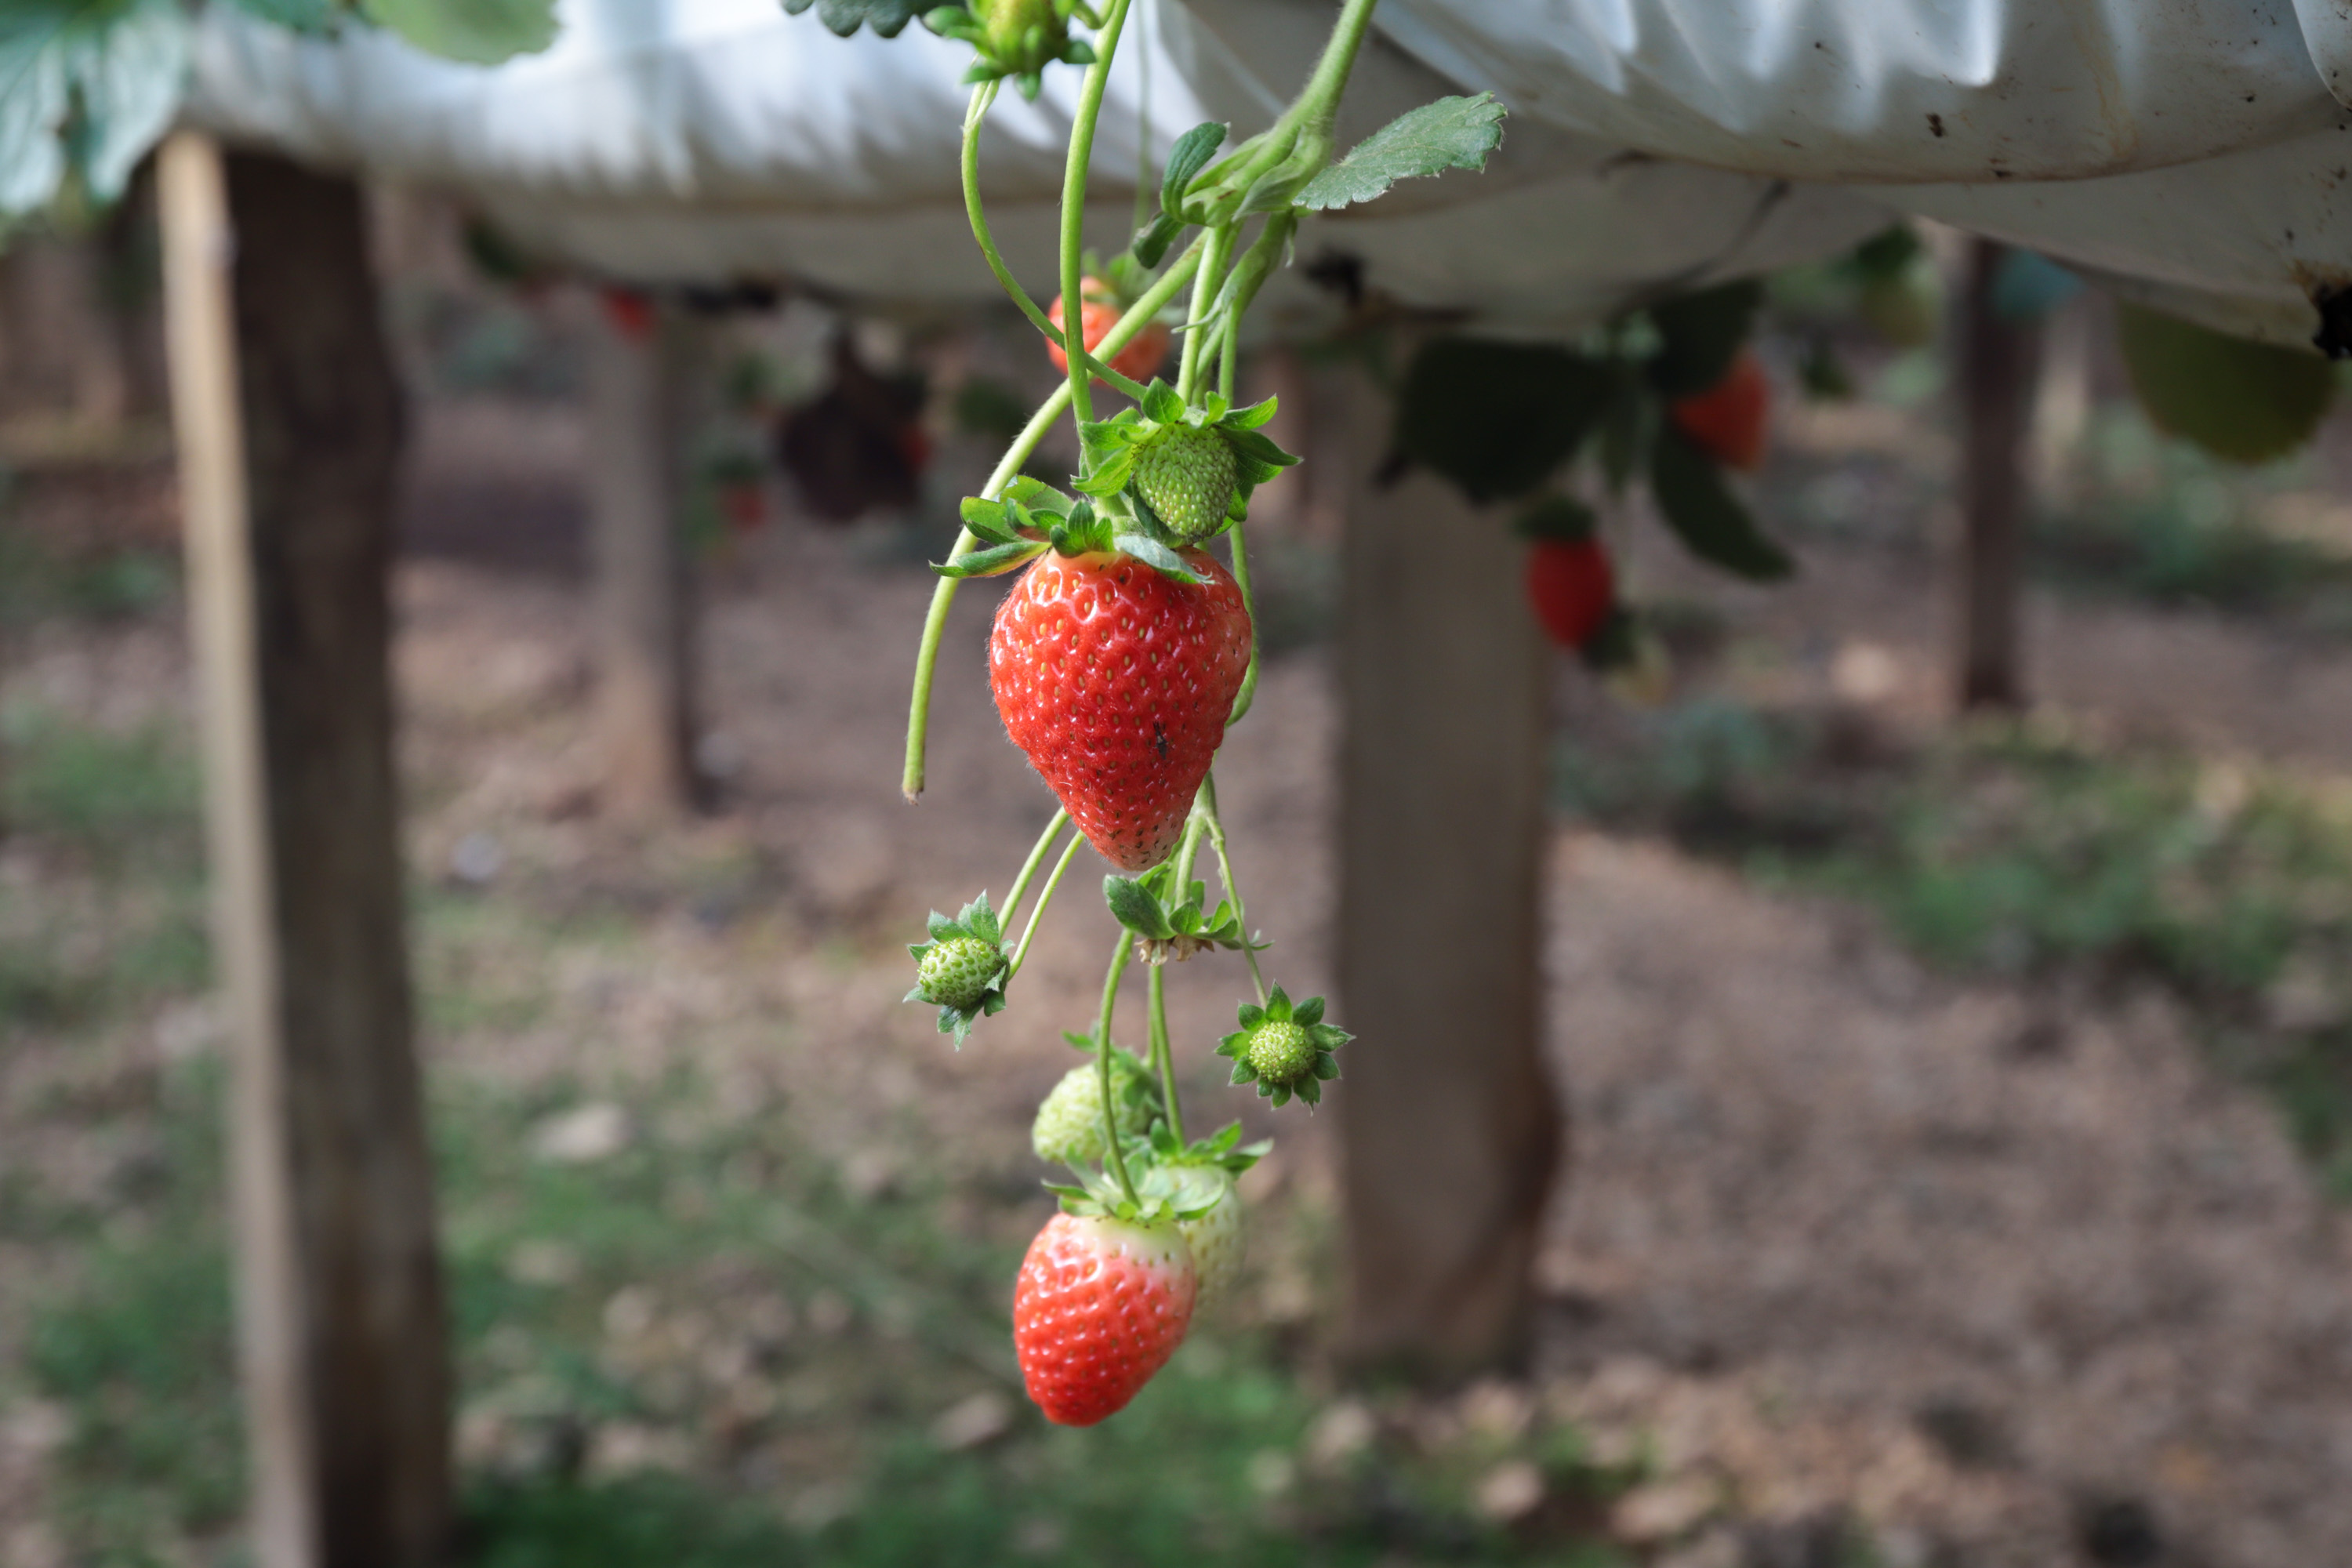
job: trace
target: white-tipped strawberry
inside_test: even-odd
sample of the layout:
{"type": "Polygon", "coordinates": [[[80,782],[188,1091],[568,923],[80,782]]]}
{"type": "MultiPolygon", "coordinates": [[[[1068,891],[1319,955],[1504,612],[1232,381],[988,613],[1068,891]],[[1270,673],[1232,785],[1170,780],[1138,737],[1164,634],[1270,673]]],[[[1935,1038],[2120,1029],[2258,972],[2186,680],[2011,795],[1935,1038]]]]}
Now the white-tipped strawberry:
{"type": "Polygon", "coordinates": [[[1180,1221],[1179,1227],[1192,1250],[1198,1281],[1196,1311],[1206,1311],[1227,1295],[1239,1275],[1246,1243],[1243,1206],[1234,1173],[1219,1167],[1193,1167],[1181,1171],[1192,1202],[1213,1200],[1213,1205],[1195,1218],[1180,1221]]]}

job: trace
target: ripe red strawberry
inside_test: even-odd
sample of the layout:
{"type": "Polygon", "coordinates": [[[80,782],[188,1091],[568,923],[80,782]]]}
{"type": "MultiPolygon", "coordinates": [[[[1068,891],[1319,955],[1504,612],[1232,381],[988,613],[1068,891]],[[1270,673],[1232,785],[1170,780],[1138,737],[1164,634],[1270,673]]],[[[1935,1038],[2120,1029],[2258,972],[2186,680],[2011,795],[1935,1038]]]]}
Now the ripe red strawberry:
{"type": "Polygon", "coordinates": [[[1714,387],[1674,402],[1670,416],[1682,434],[1722,465],[1749,472],[1760,467],[1765,454],[1769,388],[1763,368],[1752,351],[1743,350],[1714,387]]]}
{"type": "MultiPolygon", "coordinates": [[[[1171,336],[1167,325],[1155,321],[1148,323],[1129,342],[1108,362],[1112,369],[1134,381],[1148,382],[1166,360],[1171,336]]],[[[1090,276],[1081,281],[1081,331],[1086,348],[1092,353],[1124,314],[1124,308],[1116,300],[1107,283],[1090,276]]],[[[1056,369],[1066,374],[1069,360],[1061,345],[1048,342],[1047,351],[1056,369]]],[[[1057,298],[1048,310],[1048,319],[1058,330],[1064,321],[1064,301],[1057,298]]]]}
{"type": "Polygon", "coordinates": [[[1014,1343],[1028,1394],[1050,1420],[1065,1426],[1093,1426],[1124,1407],[1174,1353],[1189,1328],[1197,1291],[1196,1269],[1189,1246],[1172,1220],[1140,1223],[1064,1213],[1051,1219],[1034,1242],[1020,1270],[1013,1302],[1014,1343]]]}
{"type": "Polygon", "coordinates": [[[1006,729],[1098,852],[1124,871],[1142,871],[1165,859],[1178,843],[1195,794],[1210,767],[1249,660],[1252,626],[1239,590],[1226,571],[1204,552],[1186,549],[1180,556],[1201,583],[1183,584],[1128,555],[1105,551],[1067,557],[1049,551],[1025,570],[1000,606],[989,647],[990,684],[1006,729]]]}
{"type": "Polygon", "coordinates": [[[1615,599],[1613,567],[1599,540],[1589,537],[1574,541],[1542,540],[1531,545],[1526,564],[1528,596],[1541,625],[1554,643],[1567,648],[1581,648],[1606,622],[1615,599]]]}

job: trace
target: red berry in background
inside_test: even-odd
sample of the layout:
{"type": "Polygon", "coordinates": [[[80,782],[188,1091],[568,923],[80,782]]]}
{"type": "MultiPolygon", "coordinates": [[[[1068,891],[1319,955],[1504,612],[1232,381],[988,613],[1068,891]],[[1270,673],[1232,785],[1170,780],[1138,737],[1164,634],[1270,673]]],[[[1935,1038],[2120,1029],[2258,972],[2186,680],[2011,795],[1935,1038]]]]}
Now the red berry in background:
{"type": "MultiPolygon", "coordinates": [[[[1165,324],[1155,321],[1147,323],[1133,340],[1108,362],[1112,369],[1134,381],[1148,383],[1166,359],[1172,334],[1165,324]]],[[[1088,276],[1081,283],[1081,331],[1087,349],[1092,353],[1126,312],[1102,280],[1088,276]]],[[[1048,342],[1047,351],[1056,369],[1067,374],[1068,355],[1059,344],[1048,342]]],[[[1064,323],[1064,301],[1057,298],[1048,311],[1048,319],[1058,330],[1064,323]]]]}
{"type": "Polygon", "coordinates": [[[1173,1222],[1135,1223],[1057,1213],[1034,1239],[1019,1272],[1013,1304],[1014,1345],[1028,1394],[1051,1421],[1079,1427],[1097,1424],[1124,1407],[1166,1363],[1186,1336],[1197,1296],[1197,1270],[1188,1244],[1173,1222]]]}
{"type": "Polygon", "coordinates": [[[1531,545],[1526,564],[1528,596],[1540,623],[1554,644],[1570,648],[1581,648],[1606,622],[1615,601],[1614,568],[1599,540],[1589,538],[1570,542],[1542,540],[1531,545]]]}
{"type": "Polygon", "coordinates": [[[1670,414],[1676,429],[1722,466],[1750,472],[1760,467],[1765,454],[1770,389],[1763,367],[1752,351],[1742,350],[1720,381],[1706,391],[1674,402],[1670,414]]]}
{"type": "Polygon", "coordinates": [[[656,322],[652,298],[641,290],[610,286],[603,291],[603,301],[608,321],[620,335],[634,342],[643,342],[651,336],[656,322]]]}
{"type": "Polygon", "coordinates": [[[1095,848],[1123,871],[1142,871],[1166,858],[1180,838],[1196,791],[1209,770],[1250,658],[1251,624],[1239,590],[1223,566],[1200,551],[1179,552],[1201,584],[1184,584],[1123,553],[1043,554],[1018,577],[997,612],[988,654],[992,691],[1007,730],[1095,848]]]}

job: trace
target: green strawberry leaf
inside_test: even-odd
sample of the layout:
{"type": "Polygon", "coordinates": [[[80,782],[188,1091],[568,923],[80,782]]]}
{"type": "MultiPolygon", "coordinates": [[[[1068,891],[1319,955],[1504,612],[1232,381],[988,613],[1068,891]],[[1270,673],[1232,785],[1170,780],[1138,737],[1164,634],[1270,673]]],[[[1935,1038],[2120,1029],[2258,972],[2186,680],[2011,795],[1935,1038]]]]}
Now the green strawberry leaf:
{"type": "Polygon", "coordinates": [[[543,51],[553,40],[558,28],[554,0],[362,0],[362,15],[425,52],[445,58],[472,64],[495,65],[518,56],[543,51]]]}
{"type": "Polygon", "coordinates": [[[1130,253],[1137,261],[1146,268],[1157,268],[1185,227],[1184,220],[1162,211],[1149,224],[1138,231],[1131,243],[1130,253]]]}
{"type": "Polygon", "coordinates": [[[1050,547],[1046,542],[1016,539],[1011,542],[960,555],[944,563],[931,563],[931,570],[942,578],[961,579],[995,575],[1009,572],[1045,552],[1050,547]]]}
{"type": "Polygon", "coordinates": [[[1204,122],[1181,134],[1171,146],[1160,192],[1160,205],[1163,216],[1181,218],[1185,213],[1184,198],[1189,185],[1213,157],[1230,132],[1229,123],[1204,122]]]}
{"type": "Polygon", "coordinates": [[[1513,531],[1520,537],[1535,542],[1578,542],[1593,536],[1598,529],[1598,517],[1588,505],[1567,496],[1550,495],[1540,498],[1513,522],[1513,531]]]}
{"type": "Polygon", "coordinates": [[[798,16],[816,5],[821,23],[839,37],[849,37],[862,25],[869,26],[879,37],[893,38],[928,7],[919,0],[782,0],[786,14],[798,16]]]}
{"type": "Polygon", "coordinates": [[[0,6],[0,215],[31,211],[51,199],[69,166],[78,171],[93,196],[103,202],[118,197],[138,161],[168,128],[181,103],[189,55],[189,18],[175,0],[142,0],[96,5],[69,0],[18,0],[0,6]]]}
{"type": "Polygon", "coordinates": [[[1415,109],[1380,130],[1309,180],[1295,194],[1297,205],[1315,210],[1329,210],[1375,199],[1400,179],[1432,176],[1452,168],[1479,171],[1502,138],[1501,121],[1506,111],[1491,92],[1471,97],[1449,97],[1415,109]]]}
{"type": "Polygon", "coordinates": [[[1143,415],[1157,425],[1171,425],[1182,422],[1185,415],[1185,405],[1175,391],[1162,380],[1155,378],[1147,388],[1140,405],[1143,415]]]}
{"type": "Polygon", "coordinates": [[[2249,465],[2272,460],[2297,448],[2309,438],[2332,401],[2336,378],[2332,366],[2316,355],[2241,339],[2128,304],[2116,304],[2116,336],[2135,394],[2153,424],[2227,460],[2249,465]]]}
{"type": "Polygon", "coordinates": [[[1278,397],[1270,395],[1255,404],[1236,409],[1220,418],[1219,423],[1229,431],[1244,431],[1255,430],[1270,421],[1278,410],[1278,397]]]}
{"type": "Polygon", "coordinates": [[[307,35],[321,35],[332,32],[345,13],[336,0],[233,0],[238,8],[269,24],[307,35]]]}
{"type": "Polygon", "coordinates": [[[1105,897],[1111,912],[1123,927],[1149,940],[1166,940],[1175,935],[1160,898],[1139,879],[1111,876],[1105,879],[1105,897]]]}
{"type": "Polygon", "coordinates": [[[1003,495],[1006,500],[1036,512],[1066,518],[1076,504],[1074,499],[1057,489],[1030,476],[1018,474],[1004,487],[1003,495]]]}
{"type": "Polygon", "coordinates": [[[1793,559],[1776,542],[1760,531],[1750,514],[1730,489],[1716,464],[1677,431],[1662,429],[1652,454],[1651,481],[1653,496],[1665,522],[1692,555],[1753,581],[1772,581],[1789,576],[1794,570],[1793,559]]]}
{"type": "Polygon", "coordinates": [[[1320,1024],[1325,1011],[1325,999],[1318,995],[1296,1005],[1293,1011],[1293,1022],[1310,1028],[1320,1024]]]}
{"type": "Polygon", "coordinates": [[[984,891],[960,911],[959,920],[970,932],[992,944],[1001,944],[1003,938],[1001,923],[984,891]]]}
{"type": "Polygon", "coordinates": [[[1702,393],[1720,381],[1747,341],[1764,292],[1760,282],[1745,279],[1680,297],[1652,307],[1648,313],[1661,338],[1659,352],[1648,365],[1652,384],[1669,400],[1702,393]]]}
{"type": "Polygon", "coordinates": [[[1174,550],[1160,542],[1138,533],[1123,533],[1115,537],[1112,542],[1115,548],[1142,562],[1171,579],[1188,585],[1199,585],[1202,580],[1182,560],[1174,550]]]}
{"type": "Polygon", "coordinates": [[[1605,365],[1558,347],[1464,338],[1431,340],[1415,356],[1400,394],[1393,440],[1397,452],[1453,481],[1473,502],[1487,502],[1531,492],[1574,453],[1604,409],[1613,382],[1605,365]]]}

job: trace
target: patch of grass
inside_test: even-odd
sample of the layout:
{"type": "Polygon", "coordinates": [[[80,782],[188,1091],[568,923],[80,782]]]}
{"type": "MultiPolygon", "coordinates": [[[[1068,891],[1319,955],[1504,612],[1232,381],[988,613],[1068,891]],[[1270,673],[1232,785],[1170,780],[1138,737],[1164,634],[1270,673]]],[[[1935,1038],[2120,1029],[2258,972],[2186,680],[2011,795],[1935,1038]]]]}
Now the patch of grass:
{"type": "MultiPolygon", "coordinates": [[[[531,1130],[565,1107],[560,1097],[443,1088],[435,1109],[461,1376],[469,1410],[497,1413],[512,1440],[477,1457],[463,1498],[468,1561],[481,1568],[924,1568],[936,1563],[1359,1565],[1408,1551],[1465,1563],[1562,1563],[1575,1538],[1517,1541],[1477,1521],[1466,1497],[1494,1454],[1430,1458],[1375,1447],[1345,1477],[1302,1481],[1296,1458],[1321,1403],[1251,1329],[1205,1330],[1119,1418],[1083,1433],[1049,1426],[1021,1400],[1006,1329],[1006,1294],[1022,1240],[945,1184],[861,1197],[845,1189],[771,1118],[730,1121],[709,1092],[683,1077],[642,1100],[639,1139],[606,1158],[563,1164],[530,1155],[531,1130]],[[976,1394],[1002,1400],[1006,1426],[994,1440],[951,1451],[930,1436],[941,1410],[976,1394]],[[619,1471],[597,1459],[619,1430],[661,1434],[675,1448],[665,1468],[619,1471]]],[[[30,1365],[38,1389],[70,1411],[62,1519],[81,1562],[170,1562],[190,1541],[217,1540],[240,1506],[239,1439],[230,1383],[230,1327],[217,1226],[214,1085],[166,1099],[174,1181],[148,1224],[94,1252],[80,1281],[40,1313],[30,1365]]],[[[1538,1458],[1571,1487],[1580,1474],[1571,1440],[1553,1433],[1538,1458]]]]}
{"type": "Polygon", "coordinates": [[[37,710],[17,709],[0,715],[0,748],[5,748],[5,766],[0,773],[0,808],[15,830],[59,842],[79,850],[117,858],[134,852],[148,860],[160,851],[184,864],[193,859],[197,847],[198,786],[194,766],[182,737],[155,727],[121,733],[75,724],[37,710]]]}
{"type": "Polygon", "coordinates": [[[2179,754],[2107,751],[2029,725],[1975,727],[1917,753],[1859,753],[1833,719],[1705,700],[1648,718],[1627,744],[1607,749],[1571,743],[1560,754],[1560,794],[1570,813],[1608,825],[1663,831],[1696,851],[1735,862],[1761,882],[1846,897],[1881,910],[1899,937],[1931,961],[1956,970],[2021,977],[2068,973],[2155,978],[2193,1007],[2222,1058],[2270,1085],[2307,1151],[2352,1195],[2352,993],[2335,979],[2352,973],[2352,803],[2308,784],[2179,754]]]}
{"type": "MultiPolygon", "coordinates": [[[[143,547],[76,552],[62,552],[20,531],[0,525],[0,630],[48,618],[91,620],[118,619],[147,614],[167,603],[177,590],[179,564],[170,552],[143,547]]],[[[0,508],[5,508],[5,486],[0,486],[0,508]]]]}

